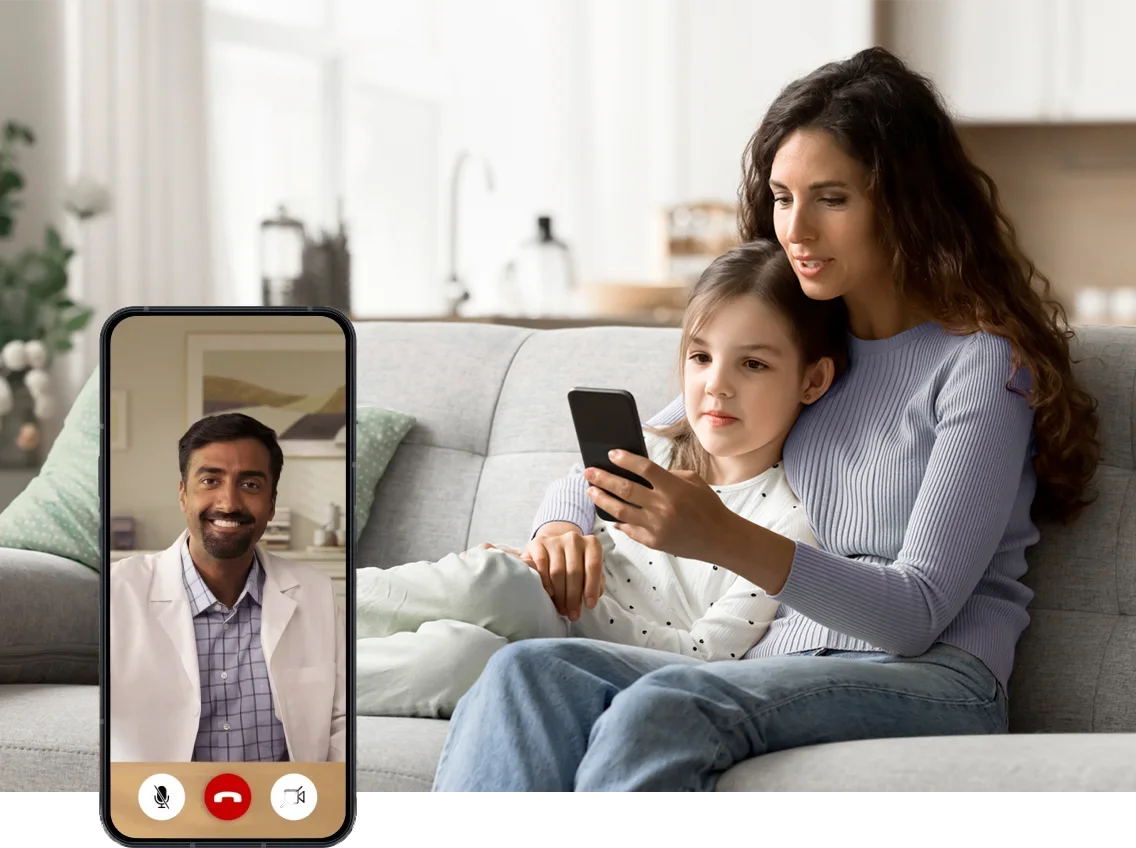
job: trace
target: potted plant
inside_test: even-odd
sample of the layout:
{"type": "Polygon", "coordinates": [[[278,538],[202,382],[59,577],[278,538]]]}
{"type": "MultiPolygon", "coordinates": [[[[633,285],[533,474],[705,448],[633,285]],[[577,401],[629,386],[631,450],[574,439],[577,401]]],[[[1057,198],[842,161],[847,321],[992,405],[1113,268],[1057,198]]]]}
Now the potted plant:
{"type": "MultiPolygon", "coordinates": [[[[72,336],[87,326],[94,310],[68,297],[68,266],[74,254],[54,227],[48,225],[43,246],[0,257],[0,467],[34,467],[39,464],[40,424],[52,418],[58,411],[49,370],[54,358],[72,348],[72,336]]],[[[9,120],[0,134],[0,243],[11,239],[25,181],[17,165],[18,147],[35,145],[34,133],[27,127],[9,120]]],[[[63,206],[82,221],[92,218],[109,209],[109,195],[105,188],[83,178],[67,189],[63,206]]]]}

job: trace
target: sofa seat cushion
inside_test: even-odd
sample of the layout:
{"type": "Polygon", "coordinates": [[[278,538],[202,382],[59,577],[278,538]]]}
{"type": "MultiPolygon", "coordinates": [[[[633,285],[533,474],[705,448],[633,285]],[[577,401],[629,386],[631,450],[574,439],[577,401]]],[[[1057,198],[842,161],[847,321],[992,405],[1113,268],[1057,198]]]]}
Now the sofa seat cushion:
{"type": "Polygon", "coordinates": [[[99,788],[99,690],[97,686],[69,685],[0,685],[0,791],[38,792],[47,791],[97,792],[99,788]]]}
{"type": "Polygon", "coordinates": [[[357,787],[359,791],[429,791],[433,783],[433,778],[449,724],[446,720],[393,717],[358,716],[357,721],[357,787]]]}
{"type": "MultiPolygon", "coordinates": [[[[1095,734],[1017,734],[994,736],[930,737],[871,740],[820,745],[775,753],[739,764],[725,774],[717,787],[721,791],[1136,791],[1136,734],[1099,733],[1095,734]]],[[[426,719],[358,717],[358,790],[363,791],[429,791],[449,722],[426,719]]]]}
{"type": "Polygon", "coordinates": [[[50,554],[0,547],[0,598],[5,602],[0,618],[0,684],[19,683],[98,683],[99,633],[99,574],[74,561],[50,554]]]}
{"type": "Polygon", "coordinates": [[[1136,790],[1136,733],[1090,734],[1014,734],[994,736],[923,737],[900,739],[865,740],[805,747],[746,761],[727,772],[719,782],[718,791],[1129,791],[1136,790]]]}

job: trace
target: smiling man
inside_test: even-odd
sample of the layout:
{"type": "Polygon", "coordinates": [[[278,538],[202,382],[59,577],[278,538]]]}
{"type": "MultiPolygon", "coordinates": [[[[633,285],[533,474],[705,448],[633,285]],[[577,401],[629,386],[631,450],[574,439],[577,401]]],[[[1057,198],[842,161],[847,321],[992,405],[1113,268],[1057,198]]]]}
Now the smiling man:
{"type": "Polygon", "coordinates": [[[167,551],[127,558],[111,565],[109,619],[111,761],[156,762],[346,761],[346,631],[330,577],[316,570],[270,553],[257,545],[274,513],[284,458],[274,431],[246,414],[228,413],[197,420],[179,440],[179,503],[188,527],[167,551]]]}

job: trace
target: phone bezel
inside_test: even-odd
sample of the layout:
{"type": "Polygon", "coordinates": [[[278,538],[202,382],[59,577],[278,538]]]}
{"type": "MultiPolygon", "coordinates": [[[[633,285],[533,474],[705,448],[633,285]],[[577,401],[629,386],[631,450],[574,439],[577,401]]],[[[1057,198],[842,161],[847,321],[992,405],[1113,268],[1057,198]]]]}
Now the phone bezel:
{"type": "Polygon", "coordinates": [[[98,493],[99,497],[100,588],[99,599],[99,678],[100,820],[107,835],[117,843],[129,846],[155,845],[168,846],[210,845],[280,845],[331,846],[343,841],[353,829],[356,816],[356,676],[355,623],[356,596],[354,507],[356,462],[356,336],[354,326],[344,313],[331,307],[162,307],[137,306],[118,309],[106,319],[100,332],[98,493]],[[347,460],[346,548],[347,704],[347,746],[345,807],[343,825],[327,838],[267,839],[223,837],[142,839],[124,835],[115,828],[110,812],[109,707],[108,652],[109,554],[109,455],[110,343],[114,328],[126,318],[147,315],[180,317],[267,316],[324,316],[334,320],[344,333],[347,368],[347,460]]]}

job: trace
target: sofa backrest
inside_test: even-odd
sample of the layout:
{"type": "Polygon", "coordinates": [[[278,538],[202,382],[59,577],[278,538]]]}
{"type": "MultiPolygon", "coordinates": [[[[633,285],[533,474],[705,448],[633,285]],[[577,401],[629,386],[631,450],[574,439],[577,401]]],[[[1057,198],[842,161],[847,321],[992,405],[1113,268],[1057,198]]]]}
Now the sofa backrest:
{"type": "Polygon", "coordinates": [[[1011,727],[1017,732],[1136,732],[1136,328],[1080,327],[1072,349],[1076,376],[1099,403],[1101,462],[1095,480],[1098,499],[1070,526],[1040,524],[1041,541],[1027,552],[1029,569],[1024,580],[1036,593],[1030,608],[1031,624],[1020,641],[1010,688],[1011,727]]]}
{"type": "MultiPolygon", "coordinates": [[[[433,558],[486,541],[523,544],[548,483],[565,473],[579,456],[565,395],[574,386],[619,387],[633,392],[643,419],[652,416],[678,393],[677,329],[610,327],[545,331],[477,323],[358,323],[358,402],[412,413],[418,421],[396,453],[378,488],[371,518],[360,539],[357,564],[386,566],[433,558]]],[[[1076,373],[1100,403],[1102,462],[1097,477],[1099,499],[1070,527],[1042,525],[1042,541],[1029,551],[1027,582],[1035,592],[1030,626],[1022,638],[1010,687],[1011,727],[1017,732],[1136,731],[1136,328],[1081,328],[1074,350],[1076,373]]]]}

